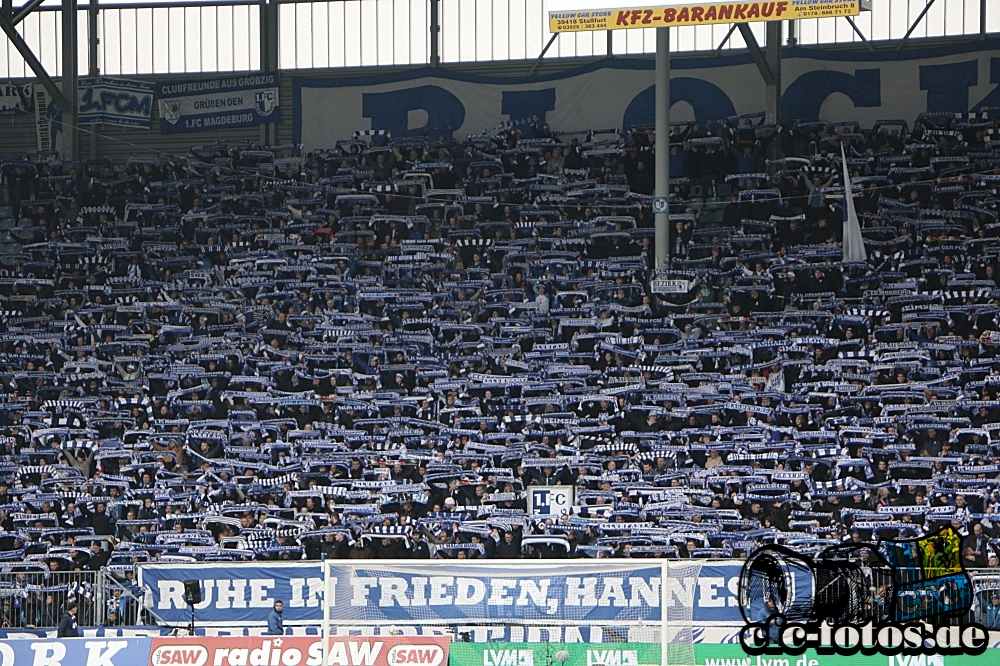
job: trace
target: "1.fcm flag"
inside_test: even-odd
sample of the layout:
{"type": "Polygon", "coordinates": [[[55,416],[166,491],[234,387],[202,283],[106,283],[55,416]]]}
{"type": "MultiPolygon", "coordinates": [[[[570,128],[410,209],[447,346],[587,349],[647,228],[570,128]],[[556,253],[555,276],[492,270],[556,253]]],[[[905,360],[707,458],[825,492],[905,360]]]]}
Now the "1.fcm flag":
{"type": "Polygon", "coordinates": [[[843,143],[841,147],[844,184],[844,202],[843,239],[842,262],[865,262],[867,258],[865,247],[855,206],[851,183],[843,143]]]}

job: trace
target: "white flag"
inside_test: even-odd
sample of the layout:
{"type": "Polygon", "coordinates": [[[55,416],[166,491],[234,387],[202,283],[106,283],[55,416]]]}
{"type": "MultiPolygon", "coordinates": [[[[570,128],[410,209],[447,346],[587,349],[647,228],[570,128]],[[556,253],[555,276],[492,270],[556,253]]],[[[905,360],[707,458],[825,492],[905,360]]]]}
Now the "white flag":
{"type": "Polygon", "coordinates": [[[856,209],[843,144],[841,144],[842,161],[844,184],[844,206],[842,262],[865,262],[867,257],[856,209]]]}

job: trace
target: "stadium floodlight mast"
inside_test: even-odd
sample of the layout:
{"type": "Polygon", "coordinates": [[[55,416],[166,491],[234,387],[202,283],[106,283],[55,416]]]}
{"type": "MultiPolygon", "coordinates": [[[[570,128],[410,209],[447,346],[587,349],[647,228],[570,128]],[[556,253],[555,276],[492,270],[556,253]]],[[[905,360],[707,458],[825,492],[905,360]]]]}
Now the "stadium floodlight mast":
{"type": "Polygon", "coordinates": [[[654,249],[656,270],[669,269],[669,208],[663,205],[669,197],[669,146],[662,140],[669,135],[670,66],[669,57],[669,28],[676,26],[688,26],[854,16],[871,9],[871,0],[816,0],[807,4],[798,4],[790,0],[753,0],[741,2],[714,0],[695,2],[688,0],[661,0],[652,6],[638,0],[548,0],[550,33],[649,28],[656,28],[655,112],[654,131],[661,149],[655,151],[654,211],[655,229],[654,249]]]}

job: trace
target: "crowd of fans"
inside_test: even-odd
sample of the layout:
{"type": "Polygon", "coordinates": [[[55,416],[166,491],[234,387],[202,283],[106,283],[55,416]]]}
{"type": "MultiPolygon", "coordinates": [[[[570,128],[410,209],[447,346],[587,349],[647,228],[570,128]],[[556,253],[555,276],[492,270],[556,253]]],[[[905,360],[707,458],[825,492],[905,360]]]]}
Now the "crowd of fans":
{"type": "MultiPolygon", "coordinates": [[[[555,132],[537,118],[469,136],[395,137],[372,131],[304,155],[294,146],[217,145],[193,147],[189,155],[68,163],[50,154],[0,159],[4,274],[0,275],[0,559],[10,574],[0,586],[0,623],[51,627],[60,598],[85,599],[88,591],[58,578],[72,572],[105,570],[132,587],[136,562],[347,558],[742,557],[759,544],[778,542],[809,553],[841,541],[917,536],[952,523],[964,537],[962,558],[968,568],[997,569],[1000,444],[998,352],[1000,120],[989,110],[973,114],[923,115],[910,127],[904,122],[762,125],[755,116],[675,127],[670,137],[670,270],[653,272],[653,135],[639,127],[627,133],[555,132]],[[841,262],[843,145],[867,249],[866,263],[841,262]],[[560,514],[531,513],[526,489],[537,486],[575,486],[575,506],[560,514]]],[[[133,599],[106,620],[134,624],[139,613],[133,599]]]]}

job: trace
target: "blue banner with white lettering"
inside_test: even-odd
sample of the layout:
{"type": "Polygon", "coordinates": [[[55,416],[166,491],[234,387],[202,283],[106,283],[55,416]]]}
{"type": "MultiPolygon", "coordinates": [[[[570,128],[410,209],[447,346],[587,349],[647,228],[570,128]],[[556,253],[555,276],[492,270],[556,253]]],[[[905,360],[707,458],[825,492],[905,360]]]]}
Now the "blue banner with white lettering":
{"type": "MultiPolygon", "coordinates": [[[[459,567],[409,561],[405,565],[379,562],[357,566],[331,563],[332,587],[331,618],[356,623],[391,621],[401,623],[431,621],[460,623],[475,620],[608,622],[655,621],[660,617],[661,586],[659,561],[650,563],[582,560],[578,563],[521,562],[516,568],[493,562],[475,562],[459,567]]],[[[322,619],[323,571],[319,561],[283,564],[249,564],[217,563],[140,565],[140,582],[152,591],[154,613],[168,623],[183,623],[189,620],[189,609],[184,600],[184,580],[195,579],[201,582],[202,602],[195,606],[197,622],[206,624],[265,623],[275,600],[283,601],[285,622],[314,622],[322,619]]],[[[666,587],[667,601],[672,606],[693,608],[693,621],[712,623],[742,623],[736,590],[742,563],[729,562],[703,565],[697,579],[669,576],[666,587]]]]}
{"type": "Polygon", "coordinates": [[[167,623],[186,623],[190,616],[189,608],[184,600],[184,581],[193,579],[201,582],[202,602],[194,607],[198,623],[218,623],[231,624],[249,622],[265,623],[275,601],[280,600],[284,603],[283,617],[286,622],[319,620],[323,617],[321,602],[323,587],[323,570],[320,562],[300,562],[285,564],[254,563],[243,565],[228,563],[168,564],[149,564],[140,566],[140,584],[149,587],[153,596],[153,613],[167,623]]]}
{"type": "Polygon", "coordinates": [[[148,663],[152,642],[152,638],[76,638],[68,639],[11,640],[0,642],[0,666],[140,666],[148,663]]]}
{"type": "Polygon", "coordinates": [[[154,84],[141,81],[105,77],[85,78],[79,80],[79,113],[78,120],[80,124],[99,124],[133,127],[149,128],[152,111],[154,84]]]}
{"type": "Polygon", "coordinates": [[[178,81],[158,84],[157,94],[159,105],[161,133],[178,133],[251,126],[278,122],[280,117],[278,82],[277,74],[252,74],[203,80],[178,81]]]}
{"type": "MultiPolygon", "coordinates": [[[[293,77],[293,140],[308,150],[333,147],[355,130],[387,130],[395,137],[411,135],[438,137],[449,132],[460,139],[506,122],[515,122],[530,138],[532,130],[522,121],[536,117],[554,129],[578,131],[601,128],[625,129],[654,122],[654,58],[606,58],[558,73],[532,77],[488,77],[440,68],[420,68],[361,77],[293,77]]],[[[910,125],[921,112],[962,113],[1000,105],[1000,39],[941,46],[913,47],[897,52],[871,52],[815,47],[784,47],[782,70],[782,116],[787,122],[855,120],[867,129],[880,119],[905,119],[910,125]]],[[[750,54],[736,51],[715,58],[679,57],[671,60],[671,120],[707,123],[740,114],[761,112],[766,107],[765,88],[750,54]]]]}

